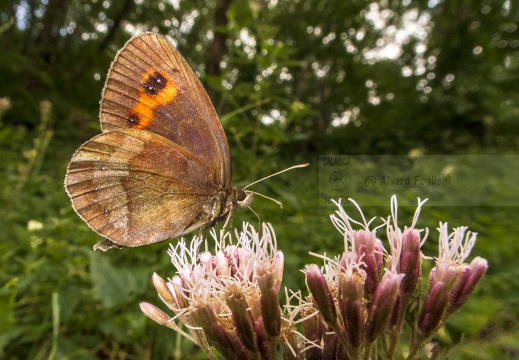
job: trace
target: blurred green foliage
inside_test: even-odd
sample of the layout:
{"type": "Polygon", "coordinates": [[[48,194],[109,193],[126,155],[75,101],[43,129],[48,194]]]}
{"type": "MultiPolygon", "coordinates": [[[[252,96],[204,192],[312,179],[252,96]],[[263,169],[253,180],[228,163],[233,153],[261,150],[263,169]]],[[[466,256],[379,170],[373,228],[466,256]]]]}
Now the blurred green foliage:
{"type": "MultiPolygon", "coordinates": [[[[294,1],[155,1],[13,0],[0,3],[0,290],[0,359],[167,359],[204,358],[204,354],[169,330],[148,321],[137,307],[140,301],[157,301],[150,277],[154,271],[165,277],[174,275],[166,253],[167,243],[100,254],[91,250],[99,238],[74,212],[62,186],[68,160],[80,144],[99,132],[98,104],[104,79],[115,53],[134,32],[156,31],[169,37],[207,85],[224,125],[231,148],[235,185],[241,186],[296,163],[311,162],[311,168],[295,170],[255,186],[254,190],[283,201],[284,209],[258,197],[252,206],[262,219],[273,224],[286,259],[285,285],[292,289],[303,288],[303,264],[321,261],[308,255],[309,250],[333,255],[341,251],[342,241],[327,218],[334,208],[318,205],[318,156],[328,154],[516,154],[519,130],[519,4],[509,0],[397,1],[324,0],[294,1]],[[217,74],[206,74],[213,57],[210,51],[216,33],[227,39],[217,74]],[[216,5],[226,7],[226,25],[215,26],[216,5]]],[[[451,226],[467,225],[480,236],[473,253],[489,260],[490,269],[473,297],[437,338],[448,346],[463,337],[462,343],[450,352],[453,359],[511,359],[519,357],[519,276],[518,207],[425,207],[419,225],[433,229],[423,251],[430,256],[436,255],[435,230],[439,221],[448,221],[451,226]]],[[[367,216],[387,216],[391,192],[375,195],[387,198],[387,208],[370,207],[369,196],[359,200],[367,216]]],[[[472,190],[499,183],[499,174],[488,173],[474,178],[472,190]]],[[[259,221],[251,211],[241,211],[233,216],[233,224],[259,221]]],[[[401,225],[411,223],[414,208],[401,207],[401,225]]],[[[397,194],[404,203],[413,203],[420,194],[405,192],[397,194]]],[[[516,191],[501,190],[501,196],[516,196],[516,191]]]]}

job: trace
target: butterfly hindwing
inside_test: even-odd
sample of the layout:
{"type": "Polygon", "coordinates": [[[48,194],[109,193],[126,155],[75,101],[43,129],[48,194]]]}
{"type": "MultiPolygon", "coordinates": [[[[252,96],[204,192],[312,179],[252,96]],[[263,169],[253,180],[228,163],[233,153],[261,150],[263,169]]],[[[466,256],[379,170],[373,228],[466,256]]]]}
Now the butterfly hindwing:
{"type": "Polygon", "coordinates": [[[65,184],[70,197],[77,212],[95,231],[122,246],[136,246],[161,241],[181,235],[188,231],[199,222],[203,223],[212,197],[219,189],[215,187],[214,174],[201,160],[184,149],[165,138],[150,132],[139,130],[118,130],[101,134],[86,142],[74,155],[69,166],[65,184]]]}

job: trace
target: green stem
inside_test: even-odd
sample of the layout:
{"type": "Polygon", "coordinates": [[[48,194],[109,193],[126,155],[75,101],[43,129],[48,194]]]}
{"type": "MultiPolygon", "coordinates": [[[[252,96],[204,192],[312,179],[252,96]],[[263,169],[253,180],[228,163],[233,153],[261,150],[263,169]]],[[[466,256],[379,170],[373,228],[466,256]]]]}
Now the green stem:
{"type": "Polygon", "coordinates": [[[57,351],[59,331],[60,317],[59,296],[57,292],[52,293],[52,320],[53,330],[52,345],[48,360],[53,360],[55,356],[57,351]]]}

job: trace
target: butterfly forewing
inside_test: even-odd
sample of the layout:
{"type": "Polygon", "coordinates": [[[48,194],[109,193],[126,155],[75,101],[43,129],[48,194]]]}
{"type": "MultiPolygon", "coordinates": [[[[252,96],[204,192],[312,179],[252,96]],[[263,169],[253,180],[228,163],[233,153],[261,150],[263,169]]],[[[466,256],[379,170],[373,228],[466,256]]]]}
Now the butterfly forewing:
{"type": "Polygon", "coordinates": [[[103,131],[108,131],[127,128],[140,129],[156,133],[169,139],[199,157],[215,170],[217,180],[225,186],[231,186],[231,172],[229,148],[221,124],[206,92],[198,79],[181,55],[165,38],[156,34],[146,33],[130,40],[117,55],[110,69],[105,86],[101,103],[100,119],[103,131]]]}

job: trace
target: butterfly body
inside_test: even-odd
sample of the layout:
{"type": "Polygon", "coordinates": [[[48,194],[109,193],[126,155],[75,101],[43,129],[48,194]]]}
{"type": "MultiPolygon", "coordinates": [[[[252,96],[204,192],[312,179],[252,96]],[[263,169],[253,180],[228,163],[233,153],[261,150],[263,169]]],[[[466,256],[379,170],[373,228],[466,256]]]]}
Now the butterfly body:
{"type": "Polygon", "coordinates": [[[94,230],[108,239],[93,247],[106,250],[112,247],[126,247],[139,246],[162,241],[182,235],[201,227],[209,227],[229,217],[235,209],[250,205],[252,193],[238,189],[231,184],[231,171],[230,154],[224,131],[206,92],[196,76],[176,49],[161,35],[146,33],[132,39],[120,50],[110,68],[102,95],[100,115],[102,133],[83,144],[73,156],[66,175],[65,187],[79,216],[94,230]]]}

